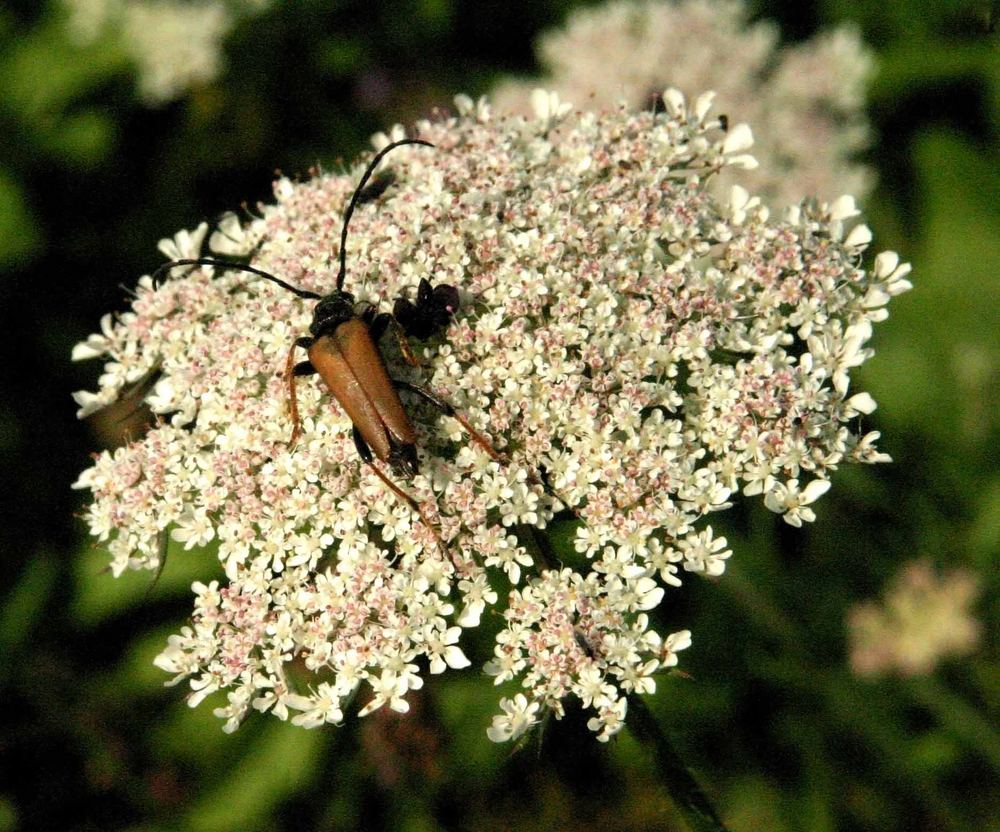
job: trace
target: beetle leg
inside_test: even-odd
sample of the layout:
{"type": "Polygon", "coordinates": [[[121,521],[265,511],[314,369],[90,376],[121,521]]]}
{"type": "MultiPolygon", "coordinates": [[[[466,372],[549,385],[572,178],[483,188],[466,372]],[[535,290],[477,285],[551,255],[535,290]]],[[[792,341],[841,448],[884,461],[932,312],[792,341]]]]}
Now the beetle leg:
{"type": "Polygon", "coordinates": [[[370,333],[374,341],[378,342],[381,338],[390,322],[393,317],[388,313],[382,313],[378,314],[372,314],[370,320],[366,321],[369,325],[370,333]]]}
{"type": "Polygon", "coordinates": [[[409,343],[407,335],[403,327],[395,317],[390,316],[392,325],[402,354],[405,360],[412,366],[417,367],[421,367],[422,363],[419,358],[415,355],[409,343]]]}
{"type": "Polygon", "coordinates": [[[492,459],[502,464],[507,464],[507,458],[494,448],[487,438],[477,431],[460,412],[455,409],[452,405],[425,389],[402,380],[392,379],[393,383],[397,388],[408,391],[420,396],[447,416],[453,417],[458,421],[471,437],[492,459]]]}
{"type": "Polygon", "coordinates": [[[372,452],[355,425],[352,429],[353,438],[357,450],[362,459],[388,488],[402,501],[416,513],[424,524],[432,533],[439,549],[443,555],[448,556],[448,552],[436,529],[423,512],[418,502],[397,485],[379,469],[374,460],[372,452]]]}
{"type": "Polygon", "coordinates": [[[158,565],[153,580],[147,589],[143,600],[148,600],[150,595],[156,586],[164,570],[167,557],[169,542],[169,534],[166,529],[161,529],[157,535],[158,565]]]}
{"type": "Polygon", "coordinates": [[[301,424],[298,412],[296,395],[295,380],[297,376],[310,374],[316,370],[308,360],[294,365],[295,350],[299,347],[307,349],[312,346],[314,339],[307,337],[299,337],[293,344],[289,352],[286,362],[285,374],[289,392],[289,406],[290,416],[293,423],[293,430],[289,445],[294,446],[301,432],[301,424]]]}
{"type": "Polygon", "coordinates": [[[413,352],[408,342],[405,330],[400,322],[391,313],[381,313],[374,317],[370,324],[370,330],[373,340],[378,341],[385,332],[386,328],[391,326],[398,342],[400,350],[405,360],[412,366],[418,367],[423,365],[413,352]]]}
{"type": "MultiPolygon", "coordinates": [[[[419,395],[446,415],[456,419],[468,433],[471,439],[481,446],[491,458],[503,465],[509,464],[508,458],[495,449],[486,437],[477,431],[460,412],[455,409],[452,405],[425,389],[401,380],[391,379],[396,387],[419,395]]],[[[530,482],[542,488],[546,494],[562,503],[574,516],[578,516],[576,511],[569,504],[550,484],[547,473],[543,470],[540,476],[529,472],[528,477],[530,482]]]]}

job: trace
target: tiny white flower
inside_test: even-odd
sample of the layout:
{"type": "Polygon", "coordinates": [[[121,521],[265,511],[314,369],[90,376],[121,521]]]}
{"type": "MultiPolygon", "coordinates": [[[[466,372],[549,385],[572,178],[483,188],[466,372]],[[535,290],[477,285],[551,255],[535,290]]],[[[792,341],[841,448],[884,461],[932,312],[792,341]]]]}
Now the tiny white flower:
{"type": "Polygon", "coordinates": [[[844,195],[835,200],[830,206],[829,211],[829,216],[832,221],[839,221],[856,216],[860,213],[853,196],[848,195],[844,195]]]}
{"type": "Polygon", "coordinates": [[[561,101],[558,93],[536,88],[531,95],[531,103],[537,119],[544,121],[551,122],[560,118],[569,112],[573,108],[570,103],[561,101]]]}
{"type": "Polygon", "coordinates": [[[748,124],[741,123],[731,127],[727,134],[722,149],[723,153],[729,155],[739,154],[753,146],[754,142],[752,130],[748,124]]]}
{"type": "Polygon", "coordinates": [[[159,241],[158,248],[168,260],[189,259],[196,259],[200,256],[202,244],[208,230],[207,222],[202,222],[194,231],[182,230],[176,233],[173,238],[164,238],[159,241]]]}
{"type": "Polygon", "coordinates": [[[873,238],[871,231],[867,225],[859,224],[852,229],[844,240],[844,245],[848,248],[861,249],[866,248],[873,238]]]}
{"type": "Polygon", "coordinates": [[[492,726],[487,729],[487,737],[494,742],[504,742],[518,738],[538,721],[536,715],[540,707],[538,702],[529,702],[523,694],[518,694],[512,699],[504,698],[500,699],[500,707],[504,714],[493,717],[492,726]]]}
{"type": "Polygon", "coordinates": [[[859,413],[869,415],[877,409],[877,404],[872,396],[866,392],[854,395],[845,402],[845,407],[848,415],[859,413]]]}
{"type": "Polygon", "coordinates": [[[793,479],[785,483],[779,483],[769,492],[765,496],[765,504],[771,511],[782,514],[785,521],[790,525],[798,527],[804,522],[811,522],[815,520],[815,513],[808,506],[829,490],[831,484],[829,480],[819,479],[812,480],[805,488],[800,490],[797,479],[793,479]]]}

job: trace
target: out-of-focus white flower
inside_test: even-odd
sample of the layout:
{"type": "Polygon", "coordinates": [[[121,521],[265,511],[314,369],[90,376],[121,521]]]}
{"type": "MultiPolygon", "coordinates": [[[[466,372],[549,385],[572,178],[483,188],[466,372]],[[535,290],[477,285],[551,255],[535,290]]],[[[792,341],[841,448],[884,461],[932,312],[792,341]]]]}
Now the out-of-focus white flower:
{"type": "MultiPolygon", "coordinates": [[[[740,167],[756,167],[755,173],[737,177],[750,191],[779,206],[813,196],[829,200],[845,192],[864,198],[872,186],[872,173],[853,159],[868,144],[870,131],[863,113],[865,85],[872,73],[874,60],[853,26],[840,26],[793,47],[779,47],[777,27],[767,22],[747,23],[747,5],[737,0],[614,0],[601,6],[573,10],[563,28],[542,35],[536,52],[547,73],[541,78],[503,83],[492,96],[497,109],[528,114],[542,102],[535,88],[543,86],[549,101],[565,100],[584,110],[611,109],[623,101],[636,108],[650,105],[657,95],[671,87],[689,96],[713,89],[716,98],[699,97],[686,115],[701,122],[710,104],[715,113],[726,113],[731,121],[754,125],[753,157],[740,157],[740,167]]],[[[720,181],[726,190],[736,177],[732,173],[720,181]]],[[[745,144],[742,127],[734,142],[745,144]]]]}
{"type": "Polygon", "coordinates": [[[176,0],[62,0],[69,16],[68,26],[73,37],[83,43],[89,43],[108,30],[118,37],[125,52],[137,67],[139,96],[149,104],[158,105],[180,98],[192,87],[214,80],[220,73],[223,63],[223,42],[239,17],[260,13],[270,4],[270,0],[195,0],[191,2],[176,0]]]}
{"type": "Polygon", "coordinates": [[[531,105],[535,115],[540,121],[551,122],[557,120],[569,112],[573,108],[570,103],[561,101],[558,93],[535,88],[530,95],[531,105]]]}
{"type": "Polygon", "coordinates": [[[957,569],[942,575],[937,572],[928,559],[920,559],[905,566],[891,581],[881,602],[872,601],[855,605],[850,611],[847,619],[850,642],[850,667],[858,676],[877,676],[895,672],[903,676],[926,675],[946,658],[966,655],[974,651],[980,641],[982,628],[972,609],[981,591],[979,578],[970,571],[957,569]]]}
{"type": "MultiPolygon", "coordinates": [[[[863,391],[844,398],[850,371],[869,355],[874,293],[899,290],[904,267],[888,254],[868,273],[842,231],[850,203],[804,205],[778,218],[740,189],[718,203],[708,183],[747,149],[739,132],[722,130],[703,97],[692,105],[673,92],[665,112],[555,112],[557,121],[498,115],[485,103],[463,102],[461,117],[417,124],[416,134],[438,149],[403,147],[390,158],[397,177],[377,206],[362,205],[352,220],[346,289],[386,309],[400,294],[412,297],[421,276],[458,287],[463,303],[445,333],[421,346],[417,369],[386,348],[391,373],[442,394],[504,453],[501,463],[470,442],[456,420],[406,396],[421,455],[421,473],[401,485],[417,500],[434,531],[358,460],[347,418],[318,381],[304,378],[297,386],[303,436],[290,448],[285,370],[289,347],[309,326],[314,305],[270,283],[222,266],[180,268],[157,286],[143,277],[129,312],[107,320],[74,352],[106,361],[97,392],[76,394],[84,412],[110,402],[152,370],[160,376],[145,400],[160,418],[139,441],[100,456],[75,484],[93,494],[86,521],[111,552],[112,571],[157,567],[164,534],[194,549],[210,543],[226,574],[222,585],[196,586],[193,622],[172,638],[156,663],[176,679],[188,678],[195,703],[210,695],[227,701],[215,711],[232,731],[252,708],[310,727],[337,722],[354,696],[363,715],[383,706],[402,712],[425,676],[468,666],[460,635],[494,608],[505,617],[486,671],[499,683],[520,686],[489,735],[509,740],[573,695],[586,702],[601,740],[621,729],[628,695],[650,693],[691,637],[656,633],[648,615],[688,573],[720,575],[731,552],[705,521],[740,494],[759,494],[793,526],[813,518],[812,507],[840,463],[883,459],[857,423],[875,404],[863,391]],[[565,505],[577,515],[575,570],[541,563],[530,529],[544,529],[565,505]]],[[[361,168],[350,174],[274,183],[277,202],[241,228],[228,216],[218,232],[257,267],[321,295],[334,287],[341,217],[361,168]]],[[[198,257],[207,233],[203,227],[164,242],[166,256],[198,257]]]]}

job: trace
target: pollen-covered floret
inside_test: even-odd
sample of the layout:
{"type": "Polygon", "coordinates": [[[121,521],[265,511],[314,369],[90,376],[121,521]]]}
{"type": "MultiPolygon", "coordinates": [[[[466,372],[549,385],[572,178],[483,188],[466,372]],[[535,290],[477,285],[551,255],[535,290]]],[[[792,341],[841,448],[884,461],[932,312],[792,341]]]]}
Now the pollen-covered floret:
{"type": "MultiPolygon", "coordinates": [[[[751,494],[796,525],[812,519],[814,506],[841,462],[883,460],[860,425],[876,403],[850,386],[851,370],[872,354],[868,342],[889,298],[910,286],[895,254],[882,254],[870,272],[861,263],[869,237],[850,199],[801,206],[778,218],[743,187],[719,202],[707,185],[722,168],[751,168],[749,128],[723,129],[706,104],[668,90],[662,112],[579,113],[549,100],[537,119],[494,115],[487,103],[460,97],[458,116],[418,123],[413,133],[437,148],[406,146],[389,157],[396,181],[378,201],[355,212],[348,244],[347,291],[386,310],[400,294],[412,299],[421,278],[457,287],[462,304],[444,334],[416,347],[422,367],[408,366],[390,337],[382,344],[391,373],[442,395],[503,453],[500,463],[469,439],[460,423],[404,393],[420,447],[420,474],[399,484],[418,501],[429,526],[358,460],[347,417],[315,378],[297,383],[303,434],[292,448],[284,370],[291,343],[308,329],[313,304],[249,274],[219,267],[179,267],[159,286],[142,277],[129,312],[109,319],[73,355],[106,360],[97,392],[78,394],[82,415],[113,401],[140,378],[158,377],[146,399],[157,421],[141,439],[97,458],[76,484],[92,493],[86,521],[111,553],[113,572],[158,566],[165,534],[190,549],[217,554],[225,578],[198,585],[192,623],[172,638],[156,663],[192,688],[192,704],[212,694],[230,730],[253,708],[307,727],[340,722],[355,699],[364,714],[384,705],[401,712],[426,675],[465,668],[461,634],[495,607],[505,616],[488,672],[520,689],[489,731],[494,740],[514,737],[572,694],[593,711],[591,727],[605,740],[621,727],[628,695],[646,693],[691,639],[685,631],[662,637],[648,615],[689,572],[719,576],[732,553],[707,518],[751,494]],[[531,529],[544,529],[560,513],[576,525],[574,563],[542,563],[531,529]]],[[[210,252],[251,257],[254,266],[320,295],[334,288],[342,213],[359,177],[361,167],[344,174],[275,183],[276,202],[243,224],[228,216],[216,233],[180,234],[164,248],[169,257],[210,252]]]]}

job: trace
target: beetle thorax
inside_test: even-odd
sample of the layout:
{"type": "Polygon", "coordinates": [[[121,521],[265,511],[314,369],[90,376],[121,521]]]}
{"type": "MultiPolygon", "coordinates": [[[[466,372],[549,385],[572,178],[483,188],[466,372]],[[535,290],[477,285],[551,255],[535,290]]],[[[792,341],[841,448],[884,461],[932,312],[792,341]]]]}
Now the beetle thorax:
{"type": "Polygon", "coordinates": [[[314,317],[310,327],[310,333],[315,338],[331,333],[341,324],[356,317],[354,306],[354,297],[350,292],[336,291],[322,298],[317,304],[314,310],[314,317]]]}

